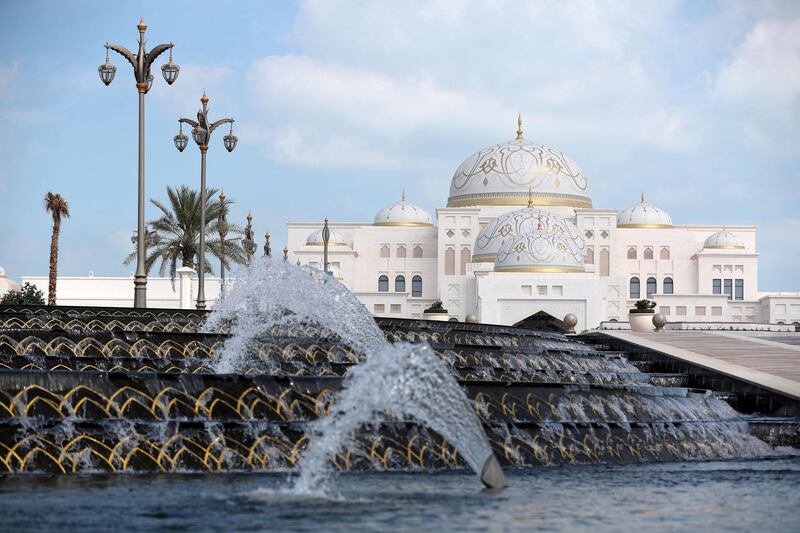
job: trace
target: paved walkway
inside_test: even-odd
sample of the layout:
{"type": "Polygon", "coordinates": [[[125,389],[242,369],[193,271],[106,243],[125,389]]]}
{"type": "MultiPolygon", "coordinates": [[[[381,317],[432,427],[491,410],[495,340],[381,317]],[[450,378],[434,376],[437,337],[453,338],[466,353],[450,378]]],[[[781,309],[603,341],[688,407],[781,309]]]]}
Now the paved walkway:
{"type": "Polygon", "coordinates": [[[671,356],[748,382],[787,396],[800,400],[800,344],[794,343],[798,336],[778,336],[772,337],[760,331],[758,336],[735,332],[693,331],[678,330],[647,333],[636,333],[628,331],[603,331],[604,334],[651,349],[671,356]]]}

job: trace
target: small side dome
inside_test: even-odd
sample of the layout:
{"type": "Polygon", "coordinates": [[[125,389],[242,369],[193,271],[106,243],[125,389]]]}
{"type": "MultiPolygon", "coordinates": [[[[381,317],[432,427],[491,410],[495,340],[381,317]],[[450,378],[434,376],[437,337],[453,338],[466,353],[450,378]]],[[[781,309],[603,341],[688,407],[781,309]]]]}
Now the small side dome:
{"type": "MultiPolygon", "coordinates": [[[[323,229],[321,228],[314,231],[307,237],[306,244],[308,246],[324,246],[323,233],[323,229]]],[[[347,246],[347,243],[342,234],[334,230],[329,228],[330,232],[328,246],[347,246]]]]}
{"type": "Polygon", "coordinates": [[[733,233],[723,229],[723,230],[713,234],[705,239],[703,249],[744,249],[745,247],[741,239],[733,233]]]}
{"type": "Polygon", "coordinates": [[[622,228],[669,228],[673,226],[671,217],[668,213],[645,201],[643,193],[640,202],[624,210],[618,214],[618,220],[617,227],[622,228]]]}
{"type": "Polygon", "coordinates": [[[432,218],[429,212],[422,208],[406,200],[405,192],[402,193],[401,201],[391,204],[385,207],[378,212],[374,219],[373,225],[378,226],[398,226],[421,227],[428,227],[432,226],[432,218]]]}

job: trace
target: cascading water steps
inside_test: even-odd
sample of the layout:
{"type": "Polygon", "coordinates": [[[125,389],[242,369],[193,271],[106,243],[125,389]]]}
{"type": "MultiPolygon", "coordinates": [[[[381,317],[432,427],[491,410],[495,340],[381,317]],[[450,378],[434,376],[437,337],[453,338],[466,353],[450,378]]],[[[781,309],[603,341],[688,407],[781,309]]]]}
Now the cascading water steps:
{"type": "Polygon", "coordinates": [[[379,319],[376,324],[344,288],[309,269],[263,265],[236,287],[214,315],[190,311],[72,308],[0,307],[0,470],[7,472],[163,471],[300,470],[298,485],[307,489],[324,482],[328,469],[389,469],[472,468],[479,473],[493,469],[487,458],[493,453],[502,465],[661,461],[762,456],[786,452],[750,435],[754,427],[765,428],[756,434],[775,442],[792,441],[778,419],[745,419],[715,394],[686,388],[687,376],[657,368],[647,361],[630,363],[622,351],[590,346],[559,334],[487,325],[379,319]]]}

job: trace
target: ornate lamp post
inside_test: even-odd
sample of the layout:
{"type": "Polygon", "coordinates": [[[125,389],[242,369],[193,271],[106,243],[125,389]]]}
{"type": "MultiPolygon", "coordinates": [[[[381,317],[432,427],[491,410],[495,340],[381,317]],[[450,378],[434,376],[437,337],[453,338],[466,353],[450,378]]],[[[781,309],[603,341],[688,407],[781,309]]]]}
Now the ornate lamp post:
{"type": "Polygon", "coordinates": [[[224,247],[225,239],[228,232],[228,228],[226,220],[225,207],[225,198],[224,191],[221,191],[219,198],[221,206],[219,217],[219,231],[221,255],[220,260],[220,297],[224,297],[225,285],[224,247]]]}
{"type": "Polygon", "coordinates": [[[328,245],[330,237],[330,232],[328,224],[328,218],[326,217],[324,221],[324,224],[322,232],[323,244],[323,261],[324,271],[326,274],[329,273],[328,266],[328,245]]]}
{"type": "Polygon", "coordinates": [[[244,234],[244,238],[242,241],[242,245],[247,256],[247,261],[248,265],[250,265],[252,257],[254,254],[256,249],[256,245],[252,228],[252,216],[249,212],[247,216],[247,224],[245,228],[244,234]]]}
{"type": "Polygon", "coordinates": [[[271,257],[270,232],[266,231],[264,236],[265,238],[265,242],[263,250],[264,250],[264,257],[271,257]]]}
{"type": "MultiPolygon", "coordinates": [[[[176,81],[180,68],[173,62],[171,51],[173,43],[157,45],[148,52],[145,48],[145,33],[147,26],[141,19],[137,26],[139,33],[139,47],[136,55],[121,45],[105,43],[107,53],[106,62],[98,68],[100,79],[107,87],[115,77],[116,67],[109,62],[109,50],[113,50],[123,56],[133,67],[139,99],[138,172],[138,235],[145,235],[145,223],[144,219],[145,201],[144,170],[144,96],[152,88],[153,78],[151,71],[151,67],[156,58],[166,50],[170,50],[169,62],[162,66],[162,74],[166,82],[170,85],[176,81]]],[[[137,265],[134,281],[134,308],[146,308],[146,295],[147,275],[145,269],[145,260],[146,246],[145,239],[139,239],[137,243],[137,265]]]]}
{"type": "Polygon", "coordinates": [[[232,152],[237,143],[238,139],[232,132],[232,128],[234,120],[230,118],[221,119],[213,123],[209,123],[208,116],[208,98],[204,92],[200,100],[203,108],[197,112],[197,121],[185,118],[179,118],[179,134],[174,137],[175,146],[181,153],[189,141],[182,132],[182,124],[186,123],[192,127],[191,133],[194,140],[198,146],[201,154],[201,205],[200,236],[198,264],[198,284],[197,309],[205,309],[206,305],[204,293],[204,288],[206,209],[206,155],[211,135],[217,127],[227,123],[231,125],[230,133],[223,137],[223,143],[228,152],[232,152]]]}

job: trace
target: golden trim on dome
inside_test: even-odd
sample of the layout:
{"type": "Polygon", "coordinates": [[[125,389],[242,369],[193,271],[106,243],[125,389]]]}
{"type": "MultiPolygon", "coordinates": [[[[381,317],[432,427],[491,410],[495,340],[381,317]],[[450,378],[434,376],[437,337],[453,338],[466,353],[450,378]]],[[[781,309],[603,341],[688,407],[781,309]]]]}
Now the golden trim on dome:
{"type": "MultiPolygon", "coordinates": [[[[501,205],[518,205],[527,206],[530,199],[527,193],[520,193],[520,196],[514,195],[515,196],[500,193],[496,196],[486,197],[482,195],[471,195],[467,197],[448,198],[447,207],[466,207],[486,205],[488,206],[501,205]]],[[[567,195],[561,196],[546,196],[534,193],[532,197],[532,201],[537,207],[548,206],[561,206],[591,208],[592,204],[591,200],[567,195]]]]}
{"type": "Polygon", "coordinates": [[[495,272],[521,272],[544,273],[585,273],[585,269],[577,267],[548,267],[526,266],[513,266],[505,267],[495,265],[495,272]]]}
{"type": "Polygon", "coordinates": [[[482,257],[477,257],[473,255],[472,260],[471,262],[476,263],[488,263],[493,262],[495,261],[494,256],[494,255],[482,257]]]}
{"type": "MultiPolygon", "coordinates": [[[[324,241],[314,241],[312,242],[306,242],[306,246],[324,246],[324,241]]],[[[333,242],[328,241],[328,246],[349,246],[347,243],[333,242]]]]}
{"type": "Polygon", "coordinates": [[[674,226],[671,224],[617,224],[617,228],[671,228],[674,226]]]}
{"type": "Polygon", "coordinates": [[[704,245],[703,249],[743,249],[746,247],[743,245],[704,245]]]}
{"type": "Polygon", "coordinates": [[[384,226],[413,227],[432,227],[433,225],[432,223],[424,222],[375,222],[371,225],[376,226],[384,226]]]}

